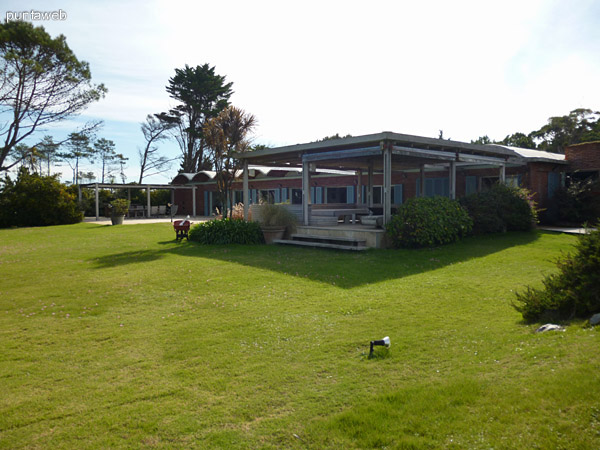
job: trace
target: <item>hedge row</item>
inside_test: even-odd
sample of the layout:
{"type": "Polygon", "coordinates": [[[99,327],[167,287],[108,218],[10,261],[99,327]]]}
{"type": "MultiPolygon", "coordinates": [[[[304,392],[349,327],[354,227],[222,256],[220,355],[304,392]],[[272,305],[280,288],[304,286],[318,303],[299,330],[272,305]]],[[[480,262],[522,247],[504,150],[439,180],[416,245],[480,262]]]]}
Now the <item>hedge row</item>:
{"type": "Polygon", "coordinates": [[[257,244],[264,243],[264,238],[259,224],[255,222],[247,222],[243,220],[225,218],[227,219],[213,220],[201,223],[192,227],[189,233],[189,239],[196,242],[209,245],[216,244],[257,244]]]}

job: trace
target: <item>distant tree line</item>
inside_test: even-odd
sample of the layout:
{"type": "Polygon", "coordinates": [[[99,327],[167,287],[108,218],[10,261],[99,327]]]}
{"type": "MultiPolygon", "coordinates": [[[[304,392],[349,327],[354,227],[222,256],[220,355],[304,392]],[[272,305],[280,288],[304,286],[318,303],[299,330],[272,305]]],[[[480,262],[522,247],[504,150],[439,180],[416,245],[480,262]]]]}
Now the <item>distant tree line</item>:
{"type": "Polygon", "coordinates": [[[572,111],[567,115],[558,117],[550,117],[547,123],[538,130],[532,131],[527,134],[520,132],[508,135],[502,141],[493,141],[486,134],[470,142],[477,144],[499,144],[516,147],[541,150],[556,153],[563,153],[566,146],[585,142],[600,141],[600,112],[589,109],[580,108],[572,111]]]}

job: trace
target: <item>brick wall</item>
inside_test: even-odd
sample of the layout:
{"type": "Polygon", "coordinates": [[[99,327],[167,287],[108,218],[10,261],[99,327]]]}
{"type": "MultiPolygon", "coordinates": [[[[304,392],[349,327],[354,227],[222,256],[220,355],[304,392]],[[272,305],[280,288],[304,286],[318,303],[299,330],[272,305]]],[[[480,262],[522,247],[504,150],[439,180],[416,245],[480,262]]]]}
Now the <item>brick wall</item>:
{"type": "Polygon", "coordinates": [[[569,163],[569,168],[571,172],[578,171],[591,171],[600,170],[600,141],[585,143],[573,145],[565,148],[565,154],[566,158],[569,163]]]}
{"type": "MultiPolygon", "coordinates": [[[[301,175],[290,177],[271,179],[267,178],[249,179],[249,189],[277,189],[281,187],[301,189],[302,185],[301,175]]],[[[393,172],[392,177],[392,185],[403,184],[403,201],[416,196],[417,182],[420,176],[420,172],[393,172]]],[[[479,169],[473,170],[457,169],[456,192],[457,198],[465,195],[466,184],[465,176],[490,177],[499,177],[499,169],[479,169]]],[[[358,179],[355,175],[341,176],[313,175],[311,179],[311,186],[343,187],[357,184],[358,179]]],[[[193,214],[191,190],[175,190],[175,202],[178,206],[178,214],[193,214]]],[[[215,192],[215,184],[197,184],[196,195],[196,209],[197,215],[203,215],[205,210],[204,195],[205,191],[215,192]]],[[[506,176],[521,174],[523,178],[523,182],[526,187],[529,174],[524,166],[506,169],[506,176]]],[[[427,178],[449,178],[448,170],[446,170],[425,173],[427,178]]],[[[373,186],[379,186],[383,185],[383,174],[374,174],[373,179],[373,186]]],[[[233,184],[233,190],[242,190],[242,181],[233,184]]],[[[366,186],[368,178],[367,174],[363,173],[361,183],[366,186]]],[[[547,174],[546,177],[546,185],[539,184],[547,190],[547,174]]]]}

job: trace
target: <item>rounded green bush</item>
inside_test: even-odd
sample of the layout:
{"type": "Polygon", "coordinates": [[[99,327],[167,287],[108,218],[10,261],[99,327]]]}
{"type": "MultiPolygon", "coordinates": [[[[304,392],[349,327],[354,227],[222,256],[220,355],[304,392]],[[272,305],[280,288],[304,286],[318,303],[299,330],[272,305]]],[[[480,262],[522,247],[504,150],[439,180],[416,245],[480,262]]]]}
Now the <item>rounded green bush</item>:
{"type": "Polygon", "coordinates": [[[227,219],[213,220],[201,223],[192,227],[189,233],[189,240],[208,245],[239,244],[259,244],[264,243],[264,238],[259,224],[254,222],[249,222],[239,219],[227,219]]]}
{"type": "Polygon", "coordinates": [[[469,234],[472,227],[472,221],[467,213],[458,202],[444,197],[435,197],[431,198],[412,198],[402,205],[386,227],[387,234],[393,246],[398,247],[428,247],[446,244],[454,242],[469,234]]]}
{"type": "Polygon", "coordinates": [[[473,234],[480,234],[510,231],[530,231],[537,219],[535,204],[526,190],[507,186],[503,184],[496,184],[487,191],[472,194],[462,198],[460,202],[467,210],[473,221],[473,234]]]}
{"type": "Polygon", "coordinates": [[[31,173],[24,168],[19,171],[17,178],[14,182],[7,176],[3,181],[3,186],[0,192],[0,227],[46,226],[77,223],[83,220],[83,214],[79,209],[75,195],[69,191],[68,187],[58,181],[57,176],[43,176],[31,173]]]}
{"type": "MultiPolygon", "coordinates": [[[[526,321],[568,319],[576,317],[585,317],[600,312],[600,228],[581,236],[576,246],[576,252],[558,260],[557,265],[560,272],[544,277],[542,289],[527,287],[524,293],[516,293],[516,300],[512,305],[521,313],[526,321]]],[[[600,227],[600,221],[596,226],[600,227]]]]}

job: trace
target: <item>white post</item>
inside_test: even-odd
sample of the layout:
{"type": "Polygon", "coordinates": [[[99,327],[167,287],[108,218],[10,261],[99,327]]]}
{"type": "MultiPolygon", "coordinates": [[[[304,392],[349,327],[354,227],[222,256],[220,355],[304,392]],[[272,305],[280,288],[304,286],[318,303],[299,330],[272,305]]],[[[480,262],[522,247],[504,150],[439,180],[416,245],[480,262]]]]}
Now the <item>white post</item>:
{"type": "Polygon", "coordinates": [[[362,191],[362,170],[358,170],[357,172],[356,170],[357,181],[356,205],[361,205],[363,204],[362,191]]]}
{"type": "Polygon", "coordinates": [[[150,218],[151,216],[151,203],[150,186],[148,185],[146,186],[147,198],[147,217],[150,218]]]}
{"type": "Polygon", "coordinates": [[[302,195],[303,217],[303,224],[308,227],[309,223],[309,217],[310,205],[309,207],[311,201],[310,196],[310,170],[308,161],[303,161],[302,166],[302,195]]]}
{"type": "Polygon", "coordinates": [[[456,162],[451,160],[449,169],[450,173],[449,176],[450,190],[450,198],[452,199],[456,199],[456,162]]]}
{"type": "Polygon", "coordinates": [[[243,193],[244,215],[244,220],[248,221],[249,203],[249,176],[248,163],[247,159],[244,159],[243,164],[243,193]]]}
{"type": "Polygon", "coordinates": [[[384,216],[383,221],[384,225],[388,223],[391,219],[391,190],[392,158],[392,154],[390,146],[386,143],[384,143],[383,156],[383,199],[383,210],[384,216]]]}
{"type": "Polygon", "coordinates": [[[98,222],[99,218],[99,196],[98,183],[95,183],[95,205],[96,219],[98,222]]]}
{"type": "Polygon", "coordinates": [[[370,161],[368,167],[367,191],[367,203],[369,208],[373,208],[373,163],[374,162],[370,161]]]}
{"type": "Polygon", "coordinates": [[[196,217],[196,185],[192,186],[192,217],[196,217]]]}
{"type": "Polygon", "coordinates": [[[506,178],[505,168],[505,164],[501,164],[499,170],[500,183],[505,184],[506,178]]]}

